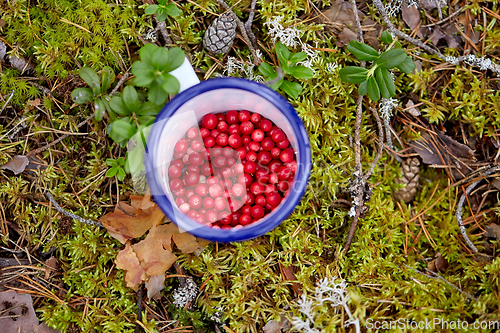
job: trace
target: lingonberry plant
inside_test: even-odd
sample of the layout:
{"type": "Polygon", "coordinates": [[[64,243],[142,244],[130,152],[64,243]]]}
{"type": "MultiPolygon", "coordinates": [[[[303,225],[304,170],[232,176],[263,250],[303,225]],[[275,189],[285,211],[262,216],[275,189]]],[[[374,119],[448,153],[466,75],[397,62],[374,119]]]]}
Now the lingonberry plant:
{"type": "Polygon", "coordinates": [[[388,50],[381,54],[369,45],[352,40],[347,47],[350,52],[360,61],[373,61],[372,65],[369,69],[356,66],[349,66],[342,68],[339,72],[340,76],[343,81],[356,84],[360,84],[358,90],[359,94],[363,96],[367,94],[371,100],[378,101],[381,96],[388,99],[395,96],[396,89],[393,78],[389,70],[397,67],[402,73],[412,73],[415,68],[415,64],[402,48],[398,42],[393,43],[392,37],[387,31],[382,34],[382,42],[390,45],[388,50]],[[393,44],[398,48],[390,48],[393,44]]]}
{"type": "Polygon", "coordinates": [[[167,0],[158,0],[158,4],[150,5],[145,9],[145,14],[148,15],[152,15],[156,13],[156,17],[158,21],[162,22],[166,20],[168,16],[172,17],[176,17],[182,14],[182,11],[173,3],[167,4],[167,0]]]}
{"type": "MultiPolygon", "coordinates": [[[[309,79],[313,77],[313,71],[305,66],[297,65],[297,63],[303,61],[307,58],[307,54],[303,52],[299,52],[294,54],[290,52],[286,46],[279,42],[276,45],[276,52],[282,69],[284,74],[288,74],[297,79],[309,79]]],[[[303,89],[302,85],[296,82],[289,81],[282,78],[282,79],[272,85],[271,88],[275,90],[280,89],[284,91],[288,95],[294,99],[297,99],[303,89]]],[[[259,67],[259,71],[269,80],[277,79],[278,75],[277,71],[273,67],[266,63],[262,62],[259,67]]]]}

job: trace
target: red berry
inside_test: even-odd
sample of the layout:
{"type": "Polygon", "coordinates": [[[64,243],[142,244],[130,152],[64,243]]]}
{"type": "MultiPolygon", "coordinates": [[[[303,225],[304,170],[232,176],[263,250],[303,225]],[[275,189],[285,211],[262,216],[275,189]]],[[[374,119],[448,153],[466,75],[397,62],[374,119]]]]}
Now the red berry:
{"type": "Polygon", "coordinates": [[[201,151],[204,147],[204,141],[203,143],[200,139],[196,139],[191,142],[191,149],[196,152],[197,152],[201,151]]]}
{"type": "Polygon", "coordinates": [[[183,204],[179,205],[179,209],[182,213],[187,214],[190,210],[190,205],[187,203],[181,203],[183,204]]]}
{"type": "Polygon", "coordinates": [[[193,173],[186,175],[184,178],[184,180],[187,186],[192,186],[198,183],[199,181],[199,177],[200,177],[198,173],[193,173]]]}
{"type": "Polygon", "coordinates": [[[287,180],[289,177],[290,179],[291,172],[289,167],[284,166],[279,168],[277,174],[279,179],[282,180],[287,180]]]}
{"type": "Polygon", "coordinates": [[[259,123],[261,119],[261,115],[257,113],[255,113],[251,115],[250,120],[251,122],[255,124],[259,123]]]}
{"type": "Polygon", "coordinates": [[[202,119],[202,125],[209,129],[214,129],[217,125],[218,121],[216,116],[212,114],[206,114],[202,119]]]}
{"type": "Polygon", "coordinates": [[[251,206],[243,206],[241,210],[242,214],[250,214],[251,208],[251,206]]]}
{"type": "Polygon", "coordinates": [[[202,164],[200,170],[201,174],[205,175],[203,176],[208,176],[212,175],[213,171],[211,163],[207,162],[206,162],[202,164]]]}
{"type": "Polygon", "coordinates": [[[258,161],[263,165],[267,165],[272,161],[272,157],[270,153],[267,151],[260,151],[258,155],[258,161]]]}
{"type": "Polygon", "coordinates": [[[196,210],[200,208],[201,208],[203,200],[202,199],[200,195],[194,194],[196,195],[192,195],[189,199],[189,204],[191,208],[196,210]]]}
{"type": "Polygon", "coordinates": [[[240,174],[242,175],[238,176],[238,183],[243,184],[245,184],[245,186],[249,186],[253,183],[253,179],[251,175],[249,174],[240,174]]]}
{"type": "Polygon", "coordinates": [[[214,201],[214,207],[216,211],[223,211],[226,207],[227,200],[223,197],[216,197],[214,201]]]}
{"type": "Polygon", "coordinates": [[[227,166],[229,167],[233,167],[235,164],[236,163],[236,159],[232,157],[230,158],[228,158],[227,161],[227,166]]]}
{"type": "Polygon", "coordinates": [[[278,190],[282,192],[285,192],[287,189],[288,191],[289,185],[288,181],[279,181],[277,185],[278,190]]]}
{"type": "Polygon", "coordinates": [[[283,150],[280,155],[280,158],[282,162],[287,163],[291,162],[294,158],[294,151],[290,148],[286,148],[288,149],[283,150]]]}
{"type": "Polygon", "coordinates": [[[254,151],[256,152],[260,150],[261,147],[260,144],[254,141],[253,141],[248,144],[248,146],[249,150],[254,151]]]}
{"type": "Polygon", "coordinates": [[[222,147],[227,146],[228,142],[228,135],[225,133],[220,133],[216,138],[216,143],[222,147]]]}
{"type": "Polygon", "coordinates": [[[197,212],[194,210],[189,210],[187,214],[189,218],[190,218],[194,220],[198,217],[198,212],[197,212]]]}
{"type": "Polygon", "coordinates": [[[174,148],[176,152],[181,153],[185,153],[188,148],[188,143],[186,139],[182,138],[176,144],[174,148]]]}
{"type": "Polygon", "coordinates": [[[271,151],[274,148],[275,144],[275,143],[271,138],[267,137],[263,139],[261,143],[262,148],[267,151],[271,151]]]}
{"type": "Polygon", "coordinates": [[[231,189],[232,194],[236,197],[242,197],[246,192],[245,186],[242,185],[242,184],[236,183],[238,184],[234,184],[231,189]]]}
{"type": "Polygon", "coordinates": [[[256,205],[257,206],[253,206],[251,210],[251,216],[255,219],[259,219],[263,217],[264,215],[264,208],[263,210],[262,206],[256,205]]]}
{"type": "Polygon", "coordinates": [[[286,139],[282,141],[277,143],[276,146],[281,149],[285,149],[289,146],[289,142],[290,143],[288,139],[286,139]]]}
{"type": "Polygon", "coordinates": [[[241,160],[244,159],[247,153],[247,151],[244,147],[240,147],[236,149],[236,151],[238,155],[237,157],[241,160]]]}
{"type": "Polygon", "coordinates": [[[228,139],[228,144],[233,148],[237,148],[241,146],[242,142],[242,141],[241,137],[237,134],[231,134],[228,139]]]}
{"type": "Polygon", "coordinates": [[[226,166],[227,159],[223,156],[218,156],[212,160],[212,163],[215,168],[221,168],[225,166],[226,166]]]}
{"type": "Polygon", "coordinates": [[[194,189],[190,188],[186,190],[186,194],[184,195],[189,199],[192,195],[196,194],[195,193],[194,189]]]}
{"type": "Polygon", "coordinates": [[[248,135],[242,135],[242,143],[243,145],[248,144],[252,141],[250,136],[248,135]]]}
{"type": "Polygon", "coordinates": [[[244,205],[250,206],[254,204],[255,200],[255,196],[251,193],[250,192],[246,193],[246,195],[244,205]]]}
{"type": "Polygon", "coordinates": [[[232,181],[228,179],[225,179],[220,181],[220,184],[223,189],[230,189],[234,186],[233,185],[232,181]]]}
{"type": "Polygon", "coordinates": [[[201,127],[200,130],[200,135],[202,139],[203,137],[203,139],[208,136],[210,135],[210,130],[204,127],[201,127]]]}
{"type": "Polygon", "coordinates": [[[175,200],[175,201],[178,207],[179,206],[182,204],[187,202],[187,198],[184,196],[178,196],[175,200]]]}
{"type": "Polygon", "coordinates": [[[207,209],[212,209],[214,204],[214,199],[211,197],[205,197],[203,200],[203,207],[207,209]]]}
{"type": "Polygon", "coordinates": [[[264,139],[265,135],[264,131],[260,129],[257,129],[253,131],[251,135],[253,141],[257,142],[261,142],[264,139]]]}
{"type": "Polygon", "coordinates": [[[274,160],[275,161],[271,161],[268,165],[269,170],[273,173],[277,173],[278,169],[282,166],[282,163],[278,161],[274,160]]]}
{"type": "Polygon", "coordinates": [[[266,200],[269,205],[273,207],[274,207],[278,206],[281,202],[282,199],[279,193],[275,192],[271,193],[270,193],[266,196],[266,200]]]}
{"type": "Polygon", "coordinates": [[[225,121],[226,117],[225,114],[221,113],[217,113],[219,114],[216,114],[218,122],[219,121],[225,121]]]}
{"type": "Polygon", "coordinates": [[[222,148],[219,146],[215,146],[210,150],[210,154],[212,158],[214,158],[218,156],[222,155],[222,148]]]}
{"type": "Polygon", "coordinates": [[[182,172],[182,168],[176,165],[171,165],[168,170],[169,177],[176,178],[180,177],[182,172]]]}
{"type": "Polygon", "coordinates": [[[277,184],[279,182],[279,178],[277,174],[273,173],[271,173],[268,182],[272,184],[277,184]]]}
{"type": "Polygon", "coordinates": [[[264,168],[260,168],[262,169],[258,169],[255,173],[255,176],[256,180],[260,183],[265,183],[268,181],[269,177],[269,172],[264,168]]]}
{"type": "Polygon", "coordinates": [[[178,159],[173,159],[175,160],[172,160],[170,164],[171,166],[175,165],[181,168],[181,170],[184,166],[184,162],[183,164],[182,160],[178,159]]]}
{"type": "Polygon", "coordinates": [[[241,163],[236,163],[233,168],[234,172],[239,175],[240,173],[241,175],[244,171],[244,165],[241,163]]]}
{"type": "Polygon", "coordinates": [[[218,170],[218,174],[219,174],[224,178],[229,178],[233,176],[233,171],[232,169],[228,167],[225,167],[218,170]]]}
{"type": "Polygon", "coordinates": [[[267,119],[262,119],[259,124],[259,128],[266,132],[270,131],[272,127],[272,122],[267,119]]]}
{"type": "Polygon", "coordinates": [[[264,185],[263,185],[259,183],[255,182],[250,185],[250,192],[257,196],[262,194],[264,191],[264,185]]]}
{"type": "Polygon", "coordinates": [[[221,132],[226,132],[228,129],[228,124],[224,121],[219,121],[217,125],[217,129],[221,132]]]}
{"type": "Polygon", "coordinates": [[[277,192],[276,186],[273,184],[267,184],[265,187],[264,194],[267,195],[274,192],[277,192]]]}
{"type": "Polygon", "coordinates": [[[286,136],[282,129],[278,129],[272,133],[272,137],[273,141],[278,142],[280,142],[286,139],[286,136]]]}
{"type": "Polygon", "coordinates": [[[249,121],[251,116],[249,111],[245,110],[243,110],[239,112],[238,117],[240,122],[249,121]]]}
{"type": "Polygon", "coordinates": [[[284,164],[288,167],[289,167],[292,174],[293,175],[295,174],[298,168],[297,163],[295,160],[292,160],[291,162],[284,164]]]}
{"type": "Polygon", "coordinates": [[[239,220],[240,224],[244,226],[252,223],[252,218],[250,214],[244,214],[240,216],[239,220]]]}
{"type": "Polygon", "coordinates": [[[190,139],[196,139],[194,138],[198,137],[199,132],[198,128],[194,127],[190,127],[192,128],[189,128],[186,134],[186,136],[190,139]]]}
{"type": "Polygon", "coordinates": [[[188,161],[190,163],[188,164],[200,166],[203,164],[203,159],[201,154],[196,152],[189,155],[188,161]]]}
{"type": "Polygon", "coordinates": [[[273,159],[279,159],[281,152],[281,150],[279,148],[275,147],[276,148],[272,148],[270,152],[273,159]]]}
{"type": "Polygon", "coordinates": [[[249,121],[246,121],[241,123],[240,128],[241,133],[245,135],[251,135],[254,130],[254,125],[253,123],[249,121]]]}
{"type": "Polygon", "coordinates": [[[183,186],[181,189],[177,191],[173,191],[174,196],[184,196],[186,194],[186,190],[183,186]]]}
{"type": "Polygon", "coordinates": [[[229,225],[232,221],[232,217],[231,213],[230,213],[226,211],[221,211],[218,216],[219,220],[220,223],[224,225],[229,225]]]}
{"type": "Polygon", "coordinates": [[[258,205],[263,207],[265,206],[267,202],[266,199],[263,195],[260,195],[255,197],[255,205],[258,205]]]}
{"type": "Polygon", "coordinates": [[[200,153],[202,157],[203,160],[206,161],[210,159],[210,155],[208,147],[207,149],[202,149],[202,151],[200,153]]]}
{"type": "Polygon", "coordinates": [[[238,225],[239,223],[239,219],[242,214],[239,212],[235,212],[231,214],[232,218],[232,220],[230,224],[230,225],[234,227],[238,225]]]}
{"type": "Polygon", "coordinates": [[[226,122],[229,124],[234,124],[239,122],[238,116],[238,112],[233,110],[229,111],[228,111],[225,116],[226,122]]]}
{"type": "Polygon", "coordinates": [[[171,180],[169,184],[170,186],[171,191],[177,191],[181,189],[183,185],[182,181],[178,178],[175,178],[171,180]]]}
{"type": "Polygon", "coordinates": [[[195,188],[195,192],[199,195],[204,197],[207,196],[208,192],[208,185],[204,183],[199,183],[201,184],[197,184],[195,188]]]}
{"type": "Polygon", "coordinates": [[[233,149],[229,147],[224,147],[222,153],[223,156],[227,158],[229,158],[233,157],[234,153],[234,149],[233,149]]]}
{"type": "Polygon", "coordinates": [[[219,179],[216,177],[208,177],[206,181],[207,185],[219,184],[219,179]]]}
{"type": "Polygon", "coordinates": [[[200,167],[195,165],[189,165],[187,168],[187,172],[190,173],[199,173],[200,171],[200,167]]]}
{"type": "Polygon", "coordinates": [[[256,164],[254,162],[248,161],[247,161],[244,166],[244,171],[247,173],[254,173],[256,170],[256,164]]]}
{"type": "Polygon", "coordinates": [[[218,184],[213,184],[209,186],[208,192],[211,197],[216,198],[221,197],[223,192],[222,187],[218,184]]]}
{"type": "Polygon", "coordinates": [[[221,133],[218,129],[212,129],[210,133],[211,136],[215,138],[221,133]]]}
{"type": "Polygon", "coordinates": [[[253,151],[249,151],[246,155],[246,160],[249,161],[254,162],[256,161],[258,157],[257,153],[256,153],[253,151]]]}
{"type": "Polygon", "coordinates": [[[213,223],[217,221],[218,219],[218,215],[216,211],[211,209],[205,213],[205,217],[207,221],[208,222],[213,223]]]}
{"type": "Polygon", "coordinates": [[[270,211],[274,210],[274,207],[269,204],[265,204],[267,205],[265,207],[266,211],[270,212],[270,211]]]}
{"type": "Polygon", "coordinates": [[[236,124],[233,124],[229,126],[228,130],[228,134],[230,135],[235,134],[239,135],[240,133],[240,125],[236,124]]]}

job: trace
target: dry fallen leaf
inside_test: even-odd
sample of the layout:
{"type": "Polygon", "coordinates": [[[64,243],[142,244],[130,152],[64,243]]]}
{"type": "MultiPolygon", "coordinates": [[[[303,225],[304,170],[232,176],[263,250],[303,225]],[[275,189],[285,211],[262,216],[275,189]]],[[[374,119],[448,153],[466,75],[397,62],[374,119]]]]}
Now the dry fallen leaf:
{"type": "Polygon", "coordinates": [[[297,295],[301,295],[302,293],[302,287],[300,283],[296,282],[297,280],[296,276],[295,276],[293,270],[294,272],[293,266],[286,267],[279,262],[279,264],[280,270],[284,278],[288,281],[292,281],[292,290],[293,288],[295,294],[297,295]]]}
{"type": "Polygon", "coordinates": [[[118,253],[116,260],[116,267],[126,271],[125,280],[127,282],[127,286],[134,289],[137,289],[139,284],[146,279],[146,274],[144,270],[140,264],[136,254],[133,250],[129,242],[127,242],[124,249],[118,253]]]}
{"type": "Polygon", "coordinates": [[[163,274],[159,275],[151,276],[148,281],[145,282],[145,286],[147,290],[147,294],[149,299],[159,299],[161,290],[164,288],[165,274],[163,274]]]}
{"type": "Polygon", "coordinates": [[[0,311],[2,314],[0,317],[0,322],[1,332],[11,333],[32,333],[34,327],[38,326],[39,322],[34,311],[31,294],[21,294],[14,291],[0,292],[0,311]]]}
{"type": "Polygon", "coordinates": [[[4,164],[0,167],[2,169],[6,169],[11,171],[16,175],[17,175],[23,172],[28,164],[29,164],[29,159],[25,156],[21,155],[17,155],[10,161],[4,164]]]}
{"type": "Polygon", "coordinates": [[[432,260],[432,261],[428,263],[427,267],[430,271],[437,272],[443,272],[447,269],[448,265],[449,265],[447,261],[441,254],[442,253],[437,253],[436,258],[432,260]]]}
{"type": "Polygon", "coordinates": [[[59,264],[58,266],[58,262],[57,258],[53,257],[50,258],[45,261],[46,268],[45,266],[45,278],[46,280],[49,279],[52,274],[57,271],[59,264]]]}
{"type": "Polygon", "coordinates": [[[147,200],[143,200],[139,206],[138,205],[138,198],[134,197],[132,200],[133,207],[122,202],[117,205],[114,212],[105,215],[99,220],[108,231],[111,236],[124,243],[128,240],[140,237],[145,234],[147,230],[154,226],[158,225],[164,220],[164,214],[158,206],[150,201],[150,196],[147,200]],[[138,208],[136,210],[134,206],[138,208]]]}
{"type": "Polygon", "coordinates": [[[493,223],[485,227],[485,237],[491,238],[500,239],[500,226],[496,224],[493,223]]]}
{"type": "Polygon", "coordinates": [[[280,321],[272,320],[266,323],[266,324],[262,329],[263,333],[278,333],[287,332],[292,326],[290,322],[284,315],[280,315],[280,321]]]}
{"type": "MultiPolygon", "coordinates": [[[[417,7],[413,6],[408,6],[404,3],[401,7],[401,9],[402,17],[404,21],[408,26],[411,30],[415,30],[419,25],[421,20],[420,13],[419,9],[417,7]]],[[[416,33],[419,38],[423,38],[423,36],[422,32],[419,28],[416,33]]]]}

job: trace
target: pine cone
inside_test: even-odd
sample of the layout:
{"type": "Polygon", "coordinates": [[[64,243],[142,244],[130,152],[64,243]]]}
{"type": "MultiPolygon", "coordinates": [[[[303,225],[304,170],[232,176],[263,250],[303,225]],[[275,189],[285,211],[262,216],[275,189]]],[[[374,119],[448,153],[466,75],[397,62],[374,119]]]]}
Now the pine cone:
{"type": "Polygon", "coordinates": [[[401,167],[402,173],[402,177],[395,180],[395,184],[405,184],[405,187],[394,191],[393,195],[396,200],[401,200],[407,203],[412,202],[416,195],[419,185],[419,177],[418,173],[420,170],[419,166],[421,162],[416,158],[407,158],[403,163],[401,167]]]}
{"type": "Polygon", "coordinates": [[[203,44],[206,50],[214,54],[224,54],[228,52],[231,48],[234,42],[236,35],[236,27],[237,25],[235,19],[230,12],[222,15],[215,19],[206,31],[203,40],[203,44]]]}

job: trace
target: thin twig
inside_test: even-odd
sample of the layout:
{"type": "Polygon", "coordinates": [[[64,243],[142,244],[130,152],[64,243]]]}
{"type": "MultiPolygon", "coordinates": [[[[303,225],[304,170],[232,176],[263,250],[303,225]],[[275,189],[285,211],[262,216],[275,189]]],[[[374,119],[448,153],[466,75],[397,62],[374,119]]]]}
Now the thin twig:
{"type": "Polygon", "coordinates": [[[260,58],[258,56],[256,51],[253,46],[251,41],[250,40],[246,31],[245,25],[242,22],[227,3],[223,0],[216,0],[219,4],[223,6],[233,17],[235,20],[241,33],[243,38],[247,44],[249,48],[252,55],[254,64],[257,66],[259,66],[261,62],[260,58]]]}
{"type": "Polygon", "coordinates": [[[156,18],[156,13],[155,15],[155,19],[158,27],[162,35],[165,42],[165,46],[168,48],[166,45],[172,45],[173,45],[173,43],[170,37],[166,28],[166,24],[165,21],[161,22],[156,18]]]}
{"type": "Polygon", "coordinates": [[[426,28],[433,27],[433,26],[441,24],[447,21],[460,13],[465,7],[460,7],[458,10],[447,17],[437,22],[430,24],[421,26],[422,28],[426,28]]]}
{"type": "Polygon", "coordinates": [[[0,111],[0,113],[1,115],[9,103],[13,96],[15,92],[15,90],[12,90],[11,93],[10,93],[8,98],[4,105],[0,111]]]}
{"type": "MultiPolygon", "coordinates": [[[[463,237],[467,244],[473,252],[478,253],[478,249],[474,246],[470,239],[468,238],[466,230],[462,220],[462,209],[466,198],[472,191],[483,179],[479,179],[468,186],[465,191],[462,195],[458,203],[456,213],[456,218],[461,231],[463,237]]],[[[500,165],[489,169],[481,173],[482,176],[486,177],[500,169],[500,165]]]]}
{"type": "Polygon", "coordinates": [[[373,0],[374,5],[380,13],[384,22],[391,32],[395,35],[408,41],[416,46],[418,46],[430,53],[436,55],[443,60],[446,60],[445,56],[441,52],[430,47],[426,45],[422,42],[414,38],[413,38],[397,29],[392,23],[389,18],[386,12],[383,4],[381,0],[373,0]]]}
{"type": "Polygon", "coordinates": [[[253,46],[256,50],[258,48],[256,38],[253,32],[252,31],[252,25],[254,17],[256,4],[256,0],[252,0],[249,17],[248,18],[246,23],[245,24],[245,28],[248,35],[250,39],[253,44],[253,46]]]}
{"type": "Polygon", "coordinates": [[[123,84],[128,78],[130,75],[130,73],[129,72],[125,72],[122,77],[116,85],[111,92],[109,96],[112,97],[116,92],[123,84]]]}
{"type": "Polygon", "coordinates": [[[357,0],[351,0],[351,4],[356,24],[357,34],[358,41],[361,43],[365,43],[364,42],[362,27],[358,12],[356,1],[357,0]]]}
{"type": "Polygon", "coordinates": [[[383,152],[384,145],[383,144],[384,137],[384,133],[382,125],[380,118],[378,114],[378,111],[371,107],[369,107],[370,110],[373,114],[376,120],[378,128],[379,136],[378,145],[378,149],[377,154],[371,164],[368,170],[363,177],[364,177],[365,182],[367,180],[372,173],[380,158],[383,152]]]}
{"type": "Polygon", "coordinates": [[[57,211],[73,219],[75,219],[81,222],[92,226],[96,226],[103,227],[102,223],[96,221],[85,219],[72,213],[72,212],[67,211],[60,206],[55,200],[51,194],[50,192],[46,191],[44,194],[54,206],[57,211]]]}

